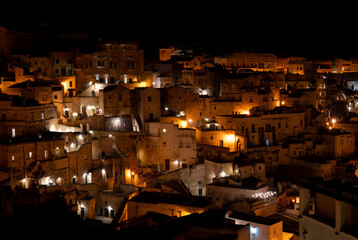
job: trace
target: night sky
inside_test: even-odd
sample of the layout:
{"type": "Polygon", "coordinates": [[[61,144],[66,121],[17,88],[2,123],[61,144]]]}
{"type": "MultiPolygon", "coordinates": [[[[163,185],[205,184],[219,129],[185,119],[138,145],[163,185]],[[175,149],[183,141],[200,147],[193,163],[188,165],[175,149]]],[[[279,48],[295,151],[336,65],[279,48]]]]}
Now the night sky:
{"type": "Polygon", "coordinates": [[[45,23],[54,31],[90,32],[92,37],[104,41],[138,41],[147,47],[165,47],[175,43],[181,43],[198,44],[216,53],[226,50],[237,50],[263,52],[272,52],[279,55],[286,56],[296,55],[317,58],[353,57],[358,56],[357,37],[357,22],[353,8],[343,4],[336,4],[331,6],[325,1],[322,5],[302,2],[274,4],[270,2],[265,5],[259,2],[249,3],[240,3],[224,2],[220,6],[218,2],[199,1],[188,1],[172,2],[169,6],[167,1],[162,3],[144,2],[120,2],[119,6],[113,2],[101,4],[97,3],[92,7],[90,1],[84,5],[62,2],[56,6],[52,6],[45,9],[32,7],[32,12],[25,8],[21,9],[27,14],[21,14],[21,17],[13,17],[20,12],[9,12],[2,16],[0,25],[10,26],[19,30],[38,31],[41,23],[45,23]]]}

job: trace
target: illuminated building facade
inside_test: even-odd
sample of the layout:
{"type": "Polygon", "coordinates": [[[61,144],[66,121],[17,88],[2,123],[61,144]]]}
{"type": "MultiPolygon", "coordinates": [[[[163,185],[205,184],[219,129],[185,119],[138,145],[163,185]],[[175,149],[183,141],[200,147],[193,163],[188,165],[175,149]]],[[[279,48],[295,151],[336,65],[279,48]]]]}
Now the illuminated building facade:
{"type": "Polygon", "coordinates": [[[77,59],[77,66],[82,70],[85,75],[91,75],[97,83],[111,84],[116,83],[133,83],[142,81],[144,70],[143,66],[144,62],[143,50],[138,49],[138,44],[134,42],[125,42],[121,43],[117,42],[108,42],[106,43],[101,43],[97,45],[97,51],[92,53],[91,55],[84,55],[77,59]]]}
{"type": "Polygon", "coordinates": [[[273,54],[269,53],[253,53],[241,52],[237,52],[227,57],[227,67],[229,67],[233,69],[250,69],[256,71],[276,71],[277,65],[277,58],[278,57],[273,54]]]}
{"type": "Polygon", "coordinates": [[[152,165],[157,167],[158,171],[171,171],[186,167],[191,165],[197,163],[196,150],[196,135],[195,129],[185,128],[179,128],[178,126],[171,123],[158,123],[151,122],[149,125],[148,148],[147,152],[148,160],[148,165],[152,165]]]}

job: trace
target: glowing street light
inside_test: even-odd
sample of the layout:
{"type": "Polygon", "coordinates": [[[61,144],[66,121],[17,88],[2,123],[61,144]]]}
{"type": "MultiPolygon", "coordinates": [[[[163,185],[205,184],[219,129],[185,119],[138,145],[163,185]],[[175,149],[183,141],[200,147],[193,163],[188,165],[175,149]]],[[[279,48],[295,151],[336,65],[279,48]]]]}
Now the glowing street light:
{"type": "Polygon", "coordinates": [[[335,127],[336,119],[334,117],[333,119],[331,119],[333,129],[335,127]]]}

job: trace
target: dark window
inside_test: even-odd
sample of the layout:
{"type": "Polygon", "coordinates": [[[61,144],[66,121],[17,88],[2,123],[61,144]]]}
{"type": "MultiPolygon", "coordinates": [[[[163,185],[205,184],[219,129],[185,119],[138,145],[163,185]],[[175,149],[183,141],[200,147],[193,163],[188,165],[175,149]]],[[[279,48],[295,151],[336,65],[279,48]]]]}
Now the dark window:
{"type": "Polygon", "coordinates": [[[170,159],[165,159],[165,170],[170,170],[170,159]]]}
{"type": "Polygon", "coordinates": [[[109,217],[109,213],[108,208],[105,208],[105,217],[109,217]]]}
{"type": "Polygon", "coordinates": [[[151,96],[148,96],[148,102],[151,102],[151,96]]]}
{"type": "Polygon", "coordinates": [[[198,196],[203,196],[203,191],[202,190],[204,189],[200,188],[198,190],[198,196]]]}
{"type": "Polygon", "coordinates": [[[127,61],[127,68],[130,69],[134,69],[134,61],[127,61]]]}
{"type": "Polygon", "coordinates": [[[85,211],[84,207],[81,207],[81,217],[84,217],[85,213],[85,211]]]}

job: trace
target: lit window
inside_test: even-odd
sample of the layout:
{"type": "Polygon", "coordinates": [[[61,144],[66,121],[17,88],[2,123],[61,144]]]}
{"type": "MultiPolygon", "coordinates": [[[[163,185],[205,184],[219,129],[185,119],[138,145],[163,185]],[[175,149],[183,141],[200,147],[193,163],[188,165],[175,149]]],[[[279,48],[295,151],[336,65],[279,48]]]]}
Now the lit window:
{"type": "Polygon", "coordinates": [[[32,152],[29,152],[29,158],[32,158],[32,152]]]}
{"type": "Polygon", "coordinates": [[[11,158],[14,163],[15,160],[15,156],[12,156],[11,158]]]}
{"type": "Polygon", "coordinates": [[[16,134],[15,128],[12,128],[12,136],[13,138],[17,135],[16,134]]]}
{"type": "Polygon", "coordinates": [[[166,129],[164,127],[163,132],[166,132],[166,129]]]}

